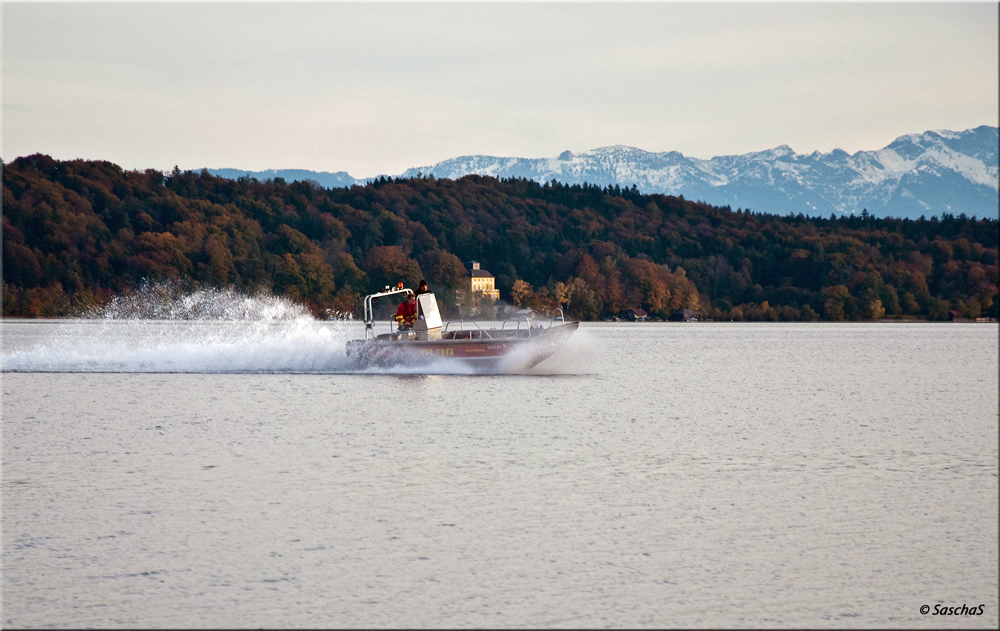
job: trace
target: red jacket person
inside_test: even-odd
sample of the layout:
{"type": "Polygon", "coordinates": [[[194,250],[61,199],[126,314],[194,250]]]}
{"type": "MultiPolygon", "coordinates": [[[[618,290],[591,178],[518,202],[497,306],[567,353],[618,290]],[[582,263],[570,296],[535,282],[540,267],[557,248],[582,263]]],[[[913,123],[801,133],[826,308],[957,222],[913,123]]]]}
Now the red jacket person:
{"type": "Polygon", "coordinates": [[[417,312],[415,296],[411,293],[407,297],[405,301],[399,306],[395,317],[400,329],[410,329],[417,316],[417,312]]]}

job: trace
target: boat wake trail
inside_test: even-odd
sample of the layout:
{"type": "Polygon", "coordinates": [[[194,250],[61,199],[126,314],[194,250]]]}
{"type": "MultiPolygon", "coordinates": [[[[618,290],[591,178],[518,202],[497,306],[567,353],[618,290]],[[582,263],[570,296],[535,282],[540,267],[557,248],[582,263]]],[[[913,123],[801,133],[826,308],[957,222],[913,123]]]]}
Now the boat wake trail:
{"type": "MultiPolygon", "coordinates": [[[[26,372],[193,372],[197,373],[282,372],[335,372],[347,362],[343,349],[347,335],[346,323],[318,321],[302,306],[281,298],[265,295],[250,296],[230,290],[203,290],[183,294],[170,285],[145,286],[135,295],[117,298],[101,309],[86,313],[80,319],[33,324],[36,333],[19,348],[8,352],[7,339],[16,328],[9,324],[5,327],[4,371],[26,372]]],[[[18,323],[20,329],[33,323],[18,323]]]]}

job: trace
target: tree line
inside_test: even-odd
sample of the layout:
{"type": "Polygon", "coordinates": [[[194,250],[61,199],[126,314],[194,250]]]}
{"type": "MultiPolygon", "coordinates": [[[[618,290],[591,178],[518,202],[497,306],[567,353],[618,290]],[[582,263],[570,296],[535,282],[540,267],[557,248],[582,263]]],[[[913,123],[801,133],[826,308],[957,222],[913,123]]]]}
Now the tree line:
{"type": "Polygon", "coordinates": [[[361,296],[400,281],[412,286],[425,277],[449,313],[456,309],[465,279],[464,261],[478,260],[494,277],[504,300],[543,311],[563,307],[568,316],[589,320],[617,316],[636,307],[662,319],[684,307],[718,320],[864,320],[912,317],[942,321],[954,310],[968,317],[997,316],[999,222],[960,214],[910,220],[861,216],[821,218],[771,215],[623,188],[547,183],[472,175],[455,180],[428,178],[380,179],[363,186],[326,189],[315,183],[216,177],[205,171],[129,171],[107,161],[59,161],[38,153],[3,165],[3,315],[32,317],[72,315],[139,288],[143,282],[169,280],[195,287],[232,287],[246,292],[265,291],[297,300],[315,311],[355,312],[361,296]]]}

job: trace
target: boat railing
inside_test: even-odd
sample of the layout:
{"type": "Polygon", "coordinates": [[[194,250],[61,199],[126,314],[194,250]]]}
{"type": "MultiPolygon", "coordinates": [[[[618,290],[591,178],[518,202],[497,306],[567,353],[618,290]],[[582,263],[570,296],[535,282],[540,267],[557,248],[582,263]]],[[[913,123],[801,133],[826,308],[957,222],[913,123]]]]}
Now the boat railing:
{"type": "MultiPolygon", "coordinates": [[[[485,336],[486,338],[493,339],[493,337],[488,331],[484,329],[475,321],[468,321],[473,325],[474,325],[480,334],[480,340],[485,336]]],[[[465,330],[465,319],[460,319],[457,323],[459,327],[457,331],[452,332],[454,335],[465,330]]],[[[442,335],[449,332],[449,328],[451,324],[456,324],[456,321],[449,321],[444,323],[442,331],[442,335]]],[[[467,339],[472,339],[471,330],[469,331],[471,336],[467,339]]],[[[462,339],[460,338],[452,338],[455,339],[462,339]]]]}
{"type": "MultiPolygon", "coordinates": [[[[522,330],[522,323],[528,337],[532,338],[544,331],[546,328],[543,324],[534,325],[528,316],[522,316],[516,320],[504,320],[501,324],[500,331],[511,330],[506,328],[509,325],[514,326],[516,323],[516,328],[512,329],[516,338],[522,330]]],[[[557,320],[562,324],[566,324],[566,320],[562,308],[558,308],[550,315],[548,327],[551,327],[557,320]]]]}
{"type": "MultiPolygon", "coordinates": [[[[529,338],[533,337],[531,322],[527,316],[522,316],[515,321],[517,327],[514,329],[514,337],[517,337],[521,330],[522,321],[525,325],[525,329],[529,338]]],[[[513,322],[509,320],[504,320],[501,324],[501,331],[508,330],[506,328],[507,324],[513,322]]]]}

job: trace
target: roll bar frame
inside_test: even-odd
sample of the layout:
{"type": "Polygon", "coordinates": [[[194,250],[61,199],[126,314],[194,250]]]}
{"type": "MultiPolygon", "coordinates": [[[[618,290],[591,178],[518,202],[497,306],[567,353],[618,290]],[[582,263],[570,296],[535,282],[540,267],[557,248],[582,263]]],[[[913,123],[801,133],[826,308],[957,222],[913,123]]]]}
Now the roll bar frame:
{"type": "MultiPolygon", "coordinates": [[[[383,291],[369,295],[364,298],[365,341],[369,340],[374,336],[373,327],[374,323],[373,306],[374,301],[380,298],[401,294],[413,294],[415,295],[413,291],[407,288],[396,288],[394,289],[387,285],[383,291]]],[[[392,327],[390,322],[390,333],[392,327]]]]}

